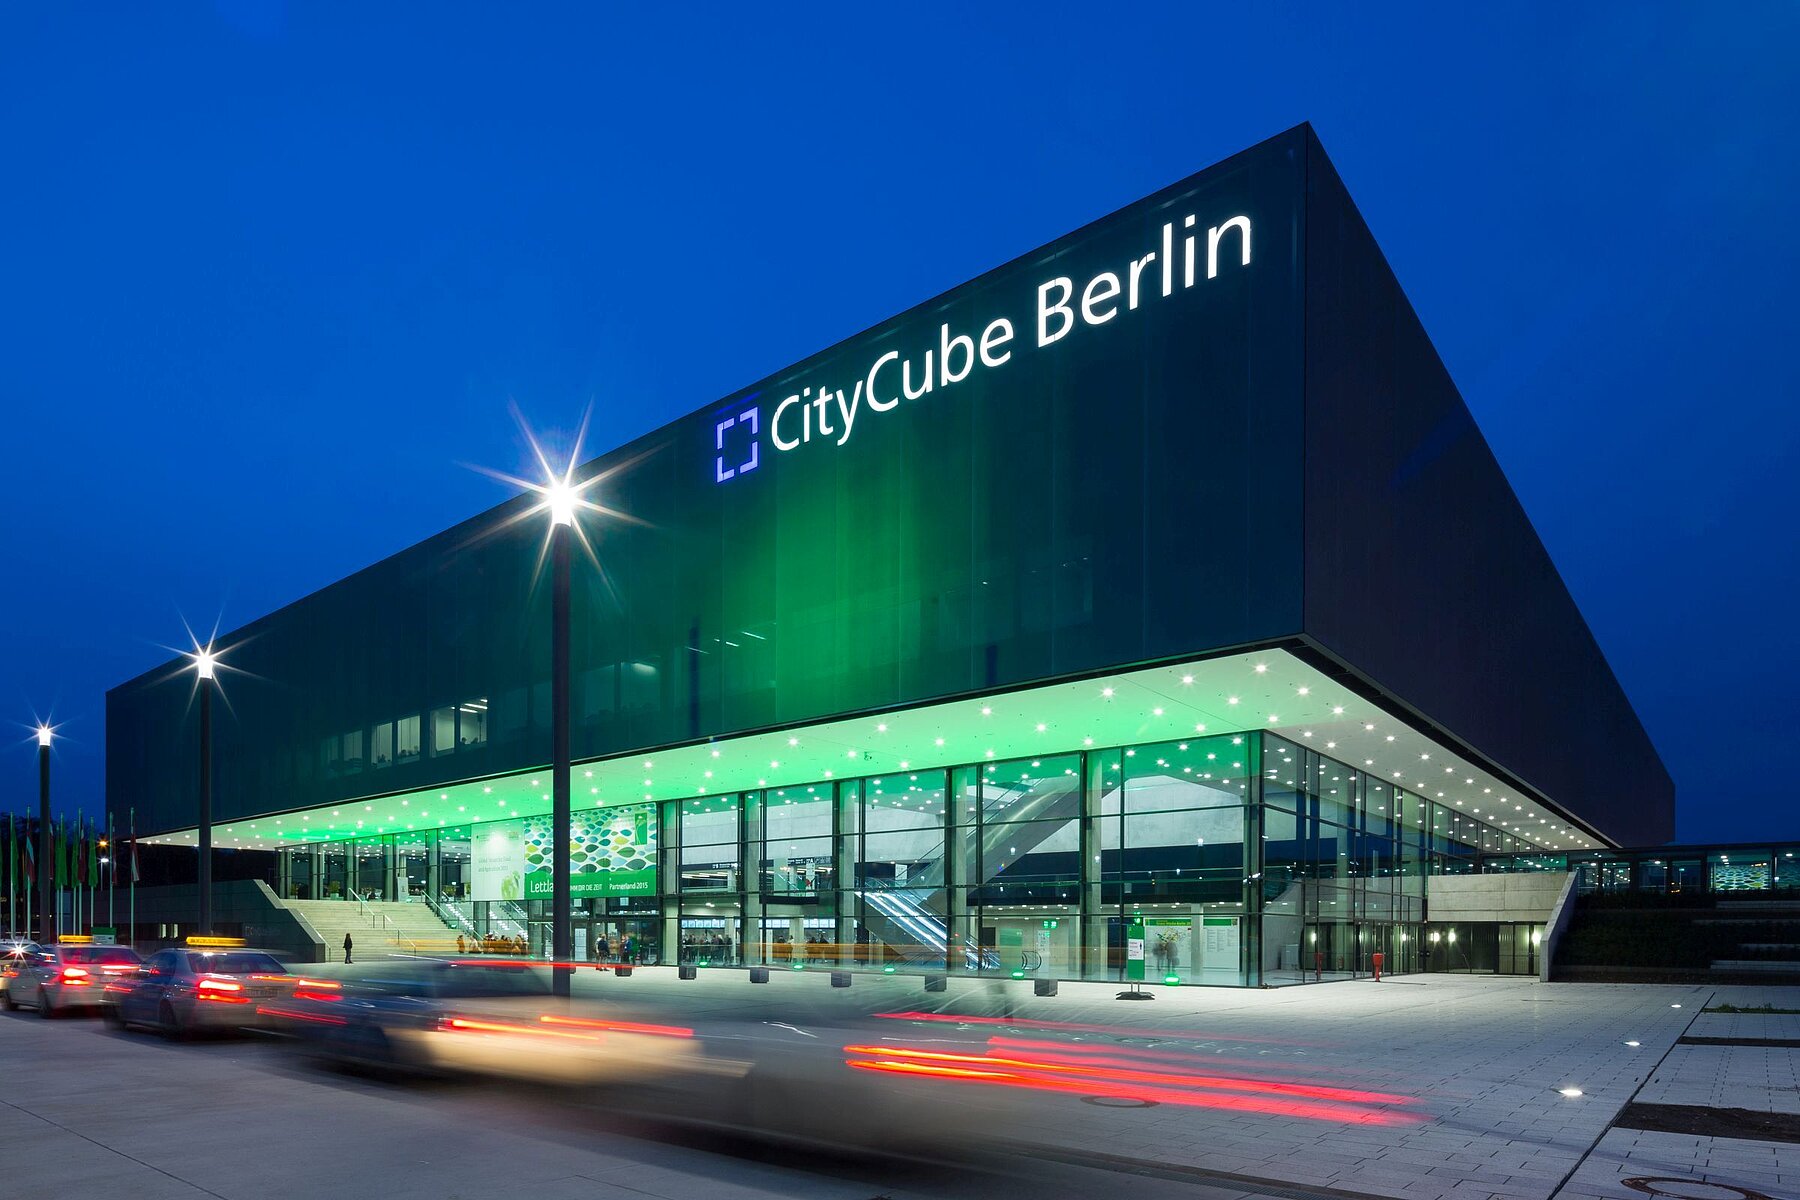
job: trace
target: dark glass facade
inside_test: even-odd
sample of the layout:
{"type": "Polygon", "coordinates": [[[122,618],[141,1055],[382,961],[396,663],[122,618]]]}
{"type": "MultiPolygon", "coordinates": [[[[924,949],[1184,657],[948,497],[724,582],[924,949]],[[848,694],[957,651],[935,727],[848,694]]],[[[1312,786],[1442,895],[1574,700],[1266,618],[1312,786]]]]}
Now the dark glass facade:
{"type": "MultiPolygon", "coordinates": [[[[590,757],[895,706],[1289,635],[1300,622],[1300,323],[1297,256],[1304,161],[1290,145],[1270,142],[587,465],[607,478],[594,497],[634,520],[590,522],[595,559],[574,573],[574,753],[590,757]],[[1175,263],[1169,293],[1147,267],[1099,325],[1084,321],[1048,346],[1035,345],[1039,284],[1121,272],[1161,249],[1167,225],[1178,257],[1192,214],[1199,239],[1193,284],[1175,263]],[[780,453],[796,422],[781,399],[817,389],[867,390],[871,376],[882,412],[863,405],[847,442],[817,438],[780,453]],[[1242,214],[1251,228],[1223,232],[1216,277],[1205,277],[1206,231],[1242,214]],[[718,480],[751,454],[740,415],[757,411],[756,469],[718,480]],[[1014,333],[982,362],[978,339],[1003,319],[1014,333]]],[[[216,726],[218,817],[227,819],[530,767],[548,760],[548,594],[538,573],[543,522],[508,523],[524,502],[504,506],[332,586],[224,640],[230,708],[216,726]]],[[[141,827],[190,825],[195,769],[191,678],[165,670],[121,686],[109,696],[109,804],[137,807],[141,827]]]]}

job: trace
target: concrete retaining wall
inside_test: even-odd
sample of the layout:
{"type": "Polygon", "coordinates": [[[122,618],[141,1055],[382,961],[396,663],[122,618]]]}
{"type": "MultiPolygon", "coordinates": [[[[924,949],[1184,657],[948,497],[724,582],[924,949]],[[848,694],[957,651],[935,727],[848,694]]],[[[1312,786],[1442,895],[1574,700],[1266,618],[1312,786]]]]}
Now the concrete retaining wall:
{"type": "Polygon", "coordinates": [[[1427,919],[1434,923],[1465,922],[1547,922],[1570,878],[1567,872],[1532,872],[1439,876],[1430,877],[1427,886],[1427,919]]]}

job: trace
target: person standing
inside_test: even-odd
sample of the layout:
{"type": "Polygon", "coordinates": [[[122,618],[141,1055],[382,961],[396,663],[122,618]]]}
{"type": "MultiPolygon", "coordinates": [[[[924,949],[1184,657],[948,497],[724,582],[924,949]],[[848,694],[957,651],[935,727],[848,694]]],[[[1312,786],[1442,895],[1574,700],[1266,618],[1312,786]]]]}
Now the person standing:
{"type": "Polygon", "coordinates": [[[353,939],[350,933],[346,932],[343,943],[344,957],[345,964],[351,964],[352,960],[353,939]]]}

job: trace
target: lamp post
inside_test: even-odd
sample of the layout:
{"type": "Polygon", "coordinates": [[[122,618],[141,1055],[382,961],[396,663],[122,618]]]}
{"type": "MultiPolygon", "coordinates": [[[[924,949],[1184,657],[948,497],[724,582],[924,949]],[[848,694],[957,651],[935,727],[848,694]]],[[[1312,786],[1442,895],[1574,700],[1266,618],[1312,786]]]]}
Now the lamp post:
{"type": "Polygon", "coordinates": [[[37,871],[37,886],[40,899],[39,908],[39,943],[46,945],[53,944],[55,919],[51,901],[52,874],[51,867],[50,762],[52,730],[48,725],[40,725],[37,730],[39,774],[39,817],[37,871]]]}
{"type": "Polygon", "coordinates": [[[210,649],[198,649],[193,656],[200,694],[200,743],[198,829],[198,884],[199,892],[197,933],[210,934],[212,926],[212,859],[211,772],[212,768],[211,715],[216,659],[210,649]]]}
{"type": "Polygon", "coordinates": [[[536,482],[489,471],[494,477],[538,496],[540,501],[513,519],[529,518],[542,511],[550,516],[549,545],[552,573],[551,687],[552,759],[551,949],[553,993],[566,998],[571,992],[573,952],[571,854],[571,707],[570,703],[571,643],[571,571],[575,540],[588,544],[576,522],[577,509],[584,507],[615,518],[632,519],[590,500],[584,493],[600,484],[610,474],[630,465],[629,461],[575,483],[574,477],[582,436],[579,432],[566,470],[554,470],[528,427],[524,429],[543,474],[536,482]]]}
{"type": "Polygon", "coordinates": [[[571,857],[570,734],[570,604],[572,547],[576,494],[566,483],[553,484],[547,493],[551,518],[552,598],[551,656],[552,762],[552,946],[554,995],[570,996],[573,954],[571,857]]]}

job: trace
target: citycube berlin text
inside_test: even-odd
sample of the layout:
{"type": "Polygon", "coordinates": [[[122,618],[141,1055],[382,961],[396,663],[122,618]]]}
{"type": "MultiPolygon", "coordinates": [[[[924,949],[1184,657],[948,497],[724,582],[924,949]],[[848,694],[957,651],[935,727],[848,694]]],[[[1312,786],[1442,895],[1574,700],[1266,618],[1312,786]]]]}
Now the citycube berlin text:
{"type": "MultiPolygon", "coordinates": [[[[949,324],[941,324],[936,345],[911,358],[891,349],[878,357],[850,386],[806,386],[776,403],[769,424],[769,439],[779,453],[817,442],[846,445],[862,412],[884,413],[967,379],[977,368],[1002,368],[1015,354],[1016,329],[1012,320],[998,316],[979,331],[953,332],[949,324]]],[[[1074,280],[1061,275],[1038,285],[1035,298],[1035,349],[1056,345],[1081,326],[1101,326],[1151,301],[1194,286],[1199,276],[1200,235],[1195,215],[1162,225],[1160,246],[1114,269],[1097,273],[1078,288],[1074,280]]],[[[1203,241],[1206,280],[1218,276],[1222,249],[1227,259],[1235,249],[1240,267],[1251,263],[1251,221],[1239,214],[1206,229],[1203,241]]]]}

